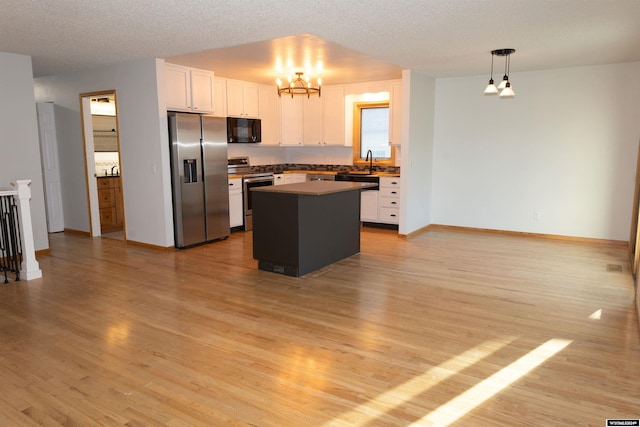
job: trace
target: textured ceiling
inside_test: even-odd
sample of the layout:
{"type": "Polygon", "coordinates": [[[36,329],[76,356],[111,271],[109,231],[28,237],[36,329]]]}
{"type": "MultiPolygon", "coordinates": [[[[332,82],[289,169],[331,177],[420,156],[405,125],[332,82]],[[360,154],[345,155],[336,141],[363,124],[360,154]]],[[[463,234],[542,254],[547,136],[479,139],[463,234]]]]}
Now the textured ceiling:
{"type": "Polygon", "coordinates": [[[141,58],[171,58],[171,62],[211,69],[224,77],[248,78],[249,73],[255,81],[273,82],[276,55],[289,52],[297,67],[303,67],[304,55],[323,61],[325,84],[400,76],[400,69],[419,69],[434,77],[488,74],[491,49],[511,47],[517,50],[511,61],[511,72],[597,64],[640,61],[640,0],[253,0],[114,0],[104,1],[80,0],[2,0],[0,18],[0,51],[32,55],[35,78],[141,58]]]}

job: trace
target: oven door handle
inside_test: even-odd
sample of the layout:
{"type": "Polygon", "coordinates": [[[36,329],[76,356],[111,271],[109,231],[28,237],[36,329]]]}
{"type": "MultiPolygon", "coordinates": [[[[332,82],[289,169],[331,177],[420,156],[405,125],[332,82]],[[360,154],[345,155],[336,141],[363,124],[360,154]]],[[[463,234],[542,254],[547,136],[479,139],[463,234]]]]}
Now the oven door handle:
{"type": "Polygon", "coordinates": [[[243,179],[245,183],[264,182],[273,182],[273,177],[257,177],[255,178],[245,178],[243,179]]]}

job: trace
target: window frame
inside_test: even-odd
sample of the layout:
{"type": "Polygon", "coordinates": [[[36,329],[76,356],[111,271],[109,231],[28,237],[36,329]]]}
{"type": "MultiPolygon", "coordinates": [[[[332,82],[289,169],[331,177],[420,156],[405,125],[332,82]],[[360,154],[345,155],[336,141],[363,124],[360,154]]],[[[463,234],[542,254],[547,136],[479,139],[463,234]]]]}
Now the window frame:
{"type": "MultiPolygon", "coordinates": [[[[353,107],[353,138],[352,149],[353,165],[367,165],[370,163],[360,156],[361,140],[361,113],[362,109],[373,108],[388,108],[390,113],[390,101],[374,101],[372,102],[354,102],[353,107]]],[[[386,159],[373,159],[373,164],[383,166],[391,166],[395,165],[395,150],[391,149],[390,152],[390,158],[386,159]]],[[[388,132],[391,132],[390,124],[389,122],[388,132]]]]}

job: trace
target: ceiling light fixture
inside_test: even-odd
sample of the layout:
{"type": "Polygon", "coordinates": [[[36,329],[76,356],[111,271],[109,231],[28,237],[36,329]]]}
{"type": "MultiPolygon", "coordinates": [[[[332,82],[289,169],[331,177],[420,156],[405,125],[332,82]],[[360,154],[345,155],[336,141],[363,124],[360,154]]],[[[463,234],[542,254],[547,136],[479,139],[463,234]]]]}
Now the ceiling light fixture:
{"type": "Polygon", "coordinates": [[[290,75],[288,78],[288,85],[283,87],[282,82],[279,78],[276,80],[278,88],[278,95],[282,97],[282,94],[290,94],[293,99],[293,95],[305,95],[309,98],[311,94],[318,94],[319,98],[321,95],[321,79],[317,78],[317,87],[313,87],[309,78],[303,79],[304,72],[295,72],[296,77],[294,80],[290,75]]]}
{"type": "Polygon", "coordinates": [[[509,80],[510,62],[510,55],[515,53],[515,49],[509,48],[504,48],[491,51],[492,56],[491,69],[491,76],[488,84],[484,92],[485,95],[493,95],[499,93],[500,98],[507,98],[514,97],[515,94],[509,80]],[[505,56],[505,73],[503,79],[498,87],[495,86],[493,78],[493,66],[494,56],[505,56]]]}

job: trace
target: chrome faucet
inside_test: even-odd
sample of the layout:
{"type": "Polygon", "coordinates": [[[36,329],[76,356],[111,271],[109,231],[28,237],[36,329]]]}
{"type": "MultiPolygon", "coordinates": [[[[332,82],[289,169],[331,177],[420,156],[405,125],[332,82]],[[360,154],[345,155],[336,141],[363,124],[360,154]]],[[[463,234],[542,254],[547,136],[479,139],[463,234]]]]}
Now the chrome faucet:
{"type": "Polygon", "coordinates": [[[373,172],[373,168],[372,164],[373,160],[373,155],[371,149],[369,149],[366,154],[366,156],[365,161],[369,161],[369,174],[371,175],[373,172]]]}

